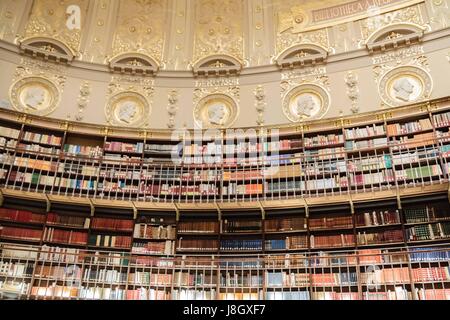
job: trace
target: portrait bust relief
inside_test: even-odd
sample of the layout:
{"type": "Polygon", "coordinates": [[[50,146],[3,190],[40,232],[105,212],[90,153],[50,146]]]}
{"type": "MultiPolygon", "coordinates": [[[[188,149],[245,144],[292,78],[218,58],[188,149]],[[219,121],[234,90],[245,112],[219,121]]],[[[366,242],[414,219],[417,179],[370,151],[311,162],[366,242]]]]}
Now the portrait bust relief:
{"type": "Polygon", "coordinates": [[[193,113],[195,122],[198,127],[205,128],[215,128],[228,127],[236,120],[238,113],[238,107],[233,98],[225,94],[218,93],[205,96],[194,108],[193,113]]]}
{"type": "Polygon", "coordinates": [[[37,110],[42,108],[44,103],[45,103],[46,91],[42,87],[36,86],[35,87],[31,87],[27,89],[24,93],[24,97],[23,101],[26,106],[34,110],[37,110]]]}
{"type": "Polygon", "coordinates": [[[330,102],[330,98],[326,89],[319,85],[310,83],[306,83],[297,86],[288,91],[283,97],[282,108],[284,115],[292,122],[296,122],[304,120],[318,119],[324,116],[328,110],[330,102]]]}
{"type": "Polygon", "coordinates": [[[133,122],[134,118],[136,115],[137,111],[137,107],[135,102],[131,101],[126,101],[119,107],[118,114],[118,119],[128,124],[133,122]]]}
{"type": "Polygon", "coordinates": [[[138,127],[147,123],[150,110],[149,104],[145,97],[135,92],[123,91],[111,97],[106,105],[105,114],[108,122],[114,125],[138,127]]]}
{"type": "Polygon", "coordinates": [[[394,82],[393,87],[395,93],[394,94],[395,98],[405,101],[410,101],[410,97],[412,93],[413,94],[415,86],[407,79],[409,78],[400,78],[394,82]]]}
{"type": "Polygon", "coordinates": [[[308,118],[312,116],[313,116],[313,112],[316,107],[316,102],[314,101],[312,96],[308,94],[304,94],[299,96],[297,102],[296,108],[296,112],[299,117],[304,117],[308,118]]]}
{"type": "Polygon", "coordinates": [[[57,106],[60,96],[58,89],[53,83],[47,79],[39,77],[25,77],[14,83],[10,89],[10,98],[14,108],[19,111],[39,115],[46,115],[52,112],[57,106]]]}
{"type": "Polygon", "coordinates": [[[423,68],[416,66],[400,66],[392,69],[383,74],[380,79],[378,85],[378,89],[382,102],[383,100],[384,105],[394,107],[413,102],[417,102],[430,97],[433,85],[431,75],[423,68]]]}
{"type": "Polygon", "coordinates": [[[208,106],[208,112],[209,122],[212,124],[219,125],[223,125],[226,121],[227,110],[225,105],[218,103],[219,104],[215,104],[208,106]]]}

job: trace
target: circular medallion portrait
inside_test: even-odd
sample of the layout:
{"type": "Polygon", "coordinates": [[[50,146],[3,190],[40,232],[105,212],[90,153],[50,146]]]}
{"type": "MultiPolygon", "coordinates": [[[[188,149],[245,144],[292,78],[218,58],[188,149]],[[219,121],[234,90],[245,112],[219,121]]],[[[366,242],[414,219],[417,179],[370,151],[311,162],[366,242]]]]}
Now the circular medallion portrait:
{"type": "Polygon", "coordinates": [[[60,95],[55,85],[51,81],[44,78],[36,77],[28,77],[19,80],[12,85],[10,89],[10,97],[12,104],[16,110],[27,113],[39,115],[46,115],[54,111],[58,104],[60,95]]]}
{"type": "Polygon", "coordinates": [[[138,127],[146,124],[147,122],[150,111],[149,105],[144,96],[134,92],[122,92],[111,97],[106,108],[106,114],[107,120],[110,124],[124,126],[131,126],[138,127]]]}
{"type": "Polygon", "coordinates": [[[432,80],[430,75],[424,70],[418,67],[410,66],[403,66],[391,70],[382,77],[380,81],[379,88],[380,95],[384,103],[390,106],[401,106],[399,105],[420,101],[429,97],[432,89],[432,80]]]}
{"type": "Polygon", "coordinates": [[[214,94],[203,98],[197,105],[194,109],[194,118],[196,125],[202,128],[216,128],[229,127],[235,120],[237,116],[238,112],[237,105],[235,101],[230,97],[226,95],[222,94],[214,94]]]}
{"type": "Polygon", "coordinates": [[[328,110],[330,100],[328,92],[323,88],[314,84],[305,84],[296,87],[290,90],[283,99],[283,112],[288,119],[293,122],[297,122],[302,120],[317,119],[323,117],[328,110]]]}

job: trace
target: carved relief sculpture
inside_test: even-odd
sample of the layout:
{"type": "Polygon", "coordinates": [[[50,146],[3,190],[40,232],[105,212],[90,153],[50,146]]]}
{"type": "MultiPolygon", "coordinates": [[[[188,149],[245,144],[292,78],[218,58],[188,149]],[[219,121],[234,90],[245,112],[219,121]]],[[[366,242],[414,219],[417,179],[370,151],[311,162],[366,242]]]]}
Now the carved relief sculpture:
{"type": "Polygon", "coordinates": [[[174,121],[176,114],[178,107],[177,109],[178,95],[178,91],[176,90],[171,90],[169,93],[168,97],[168,101],[169,103],[167,107],[167,111],[169,116],[169,121],[167,124],[168,129],[173,129],[175,125],[175,121],[174,121]]]}
{"type": "Polygon", "coordinates": [[[265,94],[264,88],[262,85],[258,85],[255,90],[254,93],[256,101],[255,104],[256,110],[258,115],[256,121],[257,125],[262,126],[264,123],[264,113],[266,104],[265,99],[266,95],[265,94]]]}
{"type": "Polygon", "coordinates": [[[84,116],[83,114],[86,107],[88,103],[88,98],[90,94],[91,90],[89,81],[83,81],[80,87],[80,91],[77,102],[78,106],[78,112],[75,118],[78,122],[79,121],[83,120],[84,116]]]}
{"type": "Polygon", "coordinates": [[[347,95],[348,97],[351,101],[351,109],[352,113],[358,113],[359,111],[358,101],[359,95],[359,91],[357,85],[358,81],[358,77],[357,76],[353,71],[349,71],[346,76],[345,78],[345,82],[347,86],[347,95]]]}

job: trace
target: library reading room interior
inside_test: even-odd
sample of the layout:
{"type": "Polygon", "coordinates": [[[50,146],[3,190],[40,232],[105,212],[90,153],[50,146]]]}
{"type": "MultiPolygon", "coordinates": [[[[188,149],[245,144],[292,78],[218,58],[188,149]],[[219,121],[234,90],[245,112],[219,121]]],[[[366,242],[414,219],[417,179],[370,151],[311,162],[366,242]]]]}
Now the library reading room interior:
{"type": "Polygon", "coordinates": [[[0,0],[0,299],[131,300],[450,300],[450,83],[450,0],[75,0],[0,0]]]}

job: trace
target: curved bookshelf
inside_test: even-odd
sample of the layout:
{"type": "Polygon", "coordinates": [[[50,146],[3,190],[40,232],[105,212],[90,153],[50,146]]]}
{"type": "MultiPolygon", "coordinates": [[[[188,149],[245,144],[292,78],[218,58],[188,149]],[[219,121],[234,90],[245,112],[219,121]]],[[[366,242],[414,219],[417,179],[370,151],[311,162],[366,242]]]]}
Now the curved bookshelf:
{"type": "Polygon", "coordinates": [[[256,136],[221,131],[217,142],[205,139],[194,144],[187,140],[173,141],[169,131],[142,131],[120,128],[101,128],[31,116],[0,110],[0,298],[49,299],[249,299],[359,300],[380,299],[450,299],[450,215],[448,159],[450,148],[450,99],[442,99],[371,114],[271,128],[257,128],[256,136]],[[202,155],[202,160],[214,158],[215,163],[200,163],[192,157],[202,155]],[[171,150],[183,155],[181,161],[172,161],[171,150]]]}

